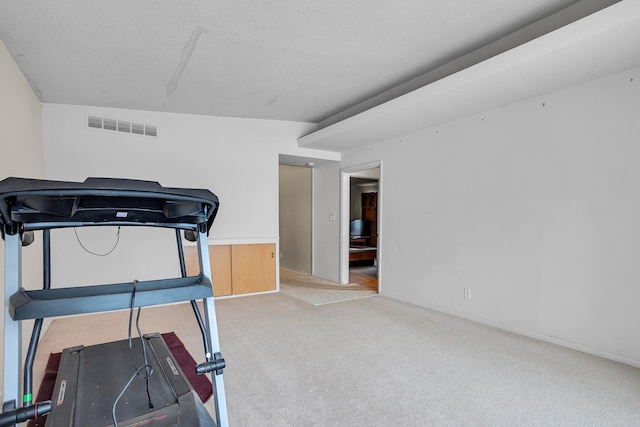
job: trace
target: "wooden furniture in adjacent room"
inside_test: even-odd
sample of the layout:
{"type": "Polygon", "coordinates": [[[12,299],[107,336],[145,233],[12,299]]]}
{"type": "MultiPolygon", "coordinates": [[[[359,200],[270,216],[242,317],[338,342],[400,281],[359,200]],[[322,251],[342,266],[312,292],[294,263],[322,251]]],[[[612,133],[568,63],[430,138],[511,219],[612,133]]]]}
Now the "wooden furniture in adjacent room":
{"type": "Polygon", "coordinates": [[[353,238],[354,237],[350,238],[350,247],[361,246],[366,246],[367,244],[367,238],[363,237],[359,237],[353,238]]]}
{"type": "Polygon", "coordinates": [[[361,193],[362,219],[368,222],[369,230],[369,240],[366,245],[372,247],[377,247],[377,196],[378,196],[377,192],[371,192],[367,193],[361,193]]]}
{"type": "Polygon", "coordinates": [[[377,224],[377,192],[361,193],[361,199],[362,221],[358,220],[352,220],[351,228],[357,229],[358,227],[362,230],[356,235],[351,231],[349,250],[349,262],[351,266],[356,265],[374,265],[377,258],[377,245],[378,241],[377,224]]]}
{"type": "Polygon", "coordinates": [[[350,263],[356,261],[374,261],[377,257],[377,247],[350,247],[349,250],[349,259],[350,263]]]}

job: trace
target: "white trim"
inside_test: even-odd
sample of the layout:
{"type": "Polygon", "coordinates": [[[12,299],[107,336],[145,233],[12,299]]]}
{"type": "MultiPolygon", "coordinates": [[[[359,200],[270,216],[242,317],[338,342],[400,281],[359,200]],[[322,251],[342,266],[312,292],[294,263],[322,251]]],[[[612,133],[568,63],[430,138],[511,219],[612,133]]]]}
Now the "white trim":
{"type": "Polygon", "coordinates": [[[379,160],[378,161],[374,161],[358,165],[348,167],[341,169],[341,172],[350,174],[352,173],[359,172],[370,169],[374,169],[382,166],[382,162],[383,161],[379,160]]]}
{"type": "MultiPolygon", "coordinates": [[[[339,240],[340,244],[339,249],[340,256],[339,267],[340,265],[339,283],[348,285],[349,279],[349,226],[350,204],[350,178],[352,174],[366,170],[380,168],[380,175],[378,193],[378,238],[381,243],[381,223],[380,219],[382,210],[382,162],[381,160],[348,167],[341,169],[340,215],[340,236],[339,240]]],[[[377,256],[378,280],[378,295],[381,291],[381,250],[382,244],[379,244],[377,256]]]]}
{"type": "MultiPolygon", "coordinates": [[[[215,300],[222,299],[228,299],[241,297],[252,296],[269,294],[278,293],[280,292],[279,287],[279,280],[277,280],[276,285],[276,290],[273,290],[258,292],[251,293],[235,294],[219,296],[214,297],[215,300]]],[[[277,276],[279,276],[277,272],[277,276]]]]}
{"type": "Polygon", "coordinates": [[[310,269],[311,275],[315,275],[315,259],[314,255],[315,253],[314,249],[315,245],[315,168],[311,168],[311,237],[311,249],[310,247],[311,264],[310,269]]]}
{"type": "Polygon", "coordinates": [[[341,170],[340,204],[339,245],[339,284],[347,284],[349,280],[348,248],[349,246],[348,236],[349,230],[348,228],[350,211],[350,173],[344,170],[341,170]]]}
{"type": "Polygon", "coordinates": [[[536,332],[516,328],[497,322],[471,316],[453,310],[449,310],[441,307],[409,301],[403,298],[387,295],[383,296],[395,301],[408,304],[475,322],[481,324],[535,339],[603,358],[635,367],[640,369],[640,360],[630,358],[613,353],[608,352],[592,347],[536,332]]]}

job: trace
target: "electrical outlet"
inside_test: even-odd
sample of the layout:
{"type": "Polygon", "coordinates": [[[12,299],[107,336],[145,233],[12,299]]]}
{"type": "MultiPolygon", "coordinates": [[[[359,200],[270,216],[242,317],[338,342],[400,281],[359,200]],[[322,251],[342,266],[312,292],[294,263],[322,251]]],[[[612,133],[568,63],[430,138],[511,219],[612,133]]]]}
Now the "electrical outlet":
{"type": "Polygon", "coordinates": [[[471,289],[469,288],[464,288],[464,298],[467,299],[471,299],[471,289]]]}

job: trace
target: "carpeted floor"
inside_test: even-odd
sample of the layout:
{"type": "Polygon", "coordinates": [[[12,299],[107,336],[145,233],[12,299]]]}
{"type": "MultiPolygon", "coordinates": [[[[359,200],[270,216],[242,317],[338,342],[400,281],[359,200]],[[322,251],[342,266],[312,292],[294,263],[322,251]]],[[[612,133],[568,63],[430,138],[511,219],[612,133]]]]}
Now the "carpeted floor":
{"type": "Polygon", "coordinates": [[[230,421],[234,426],[568,426],[640,426],[640,369],[381,297],[357,299],[337,304],[313,306],[279,293],[252,297],[222,300],[218,305],[222,347],[229,366],[225,373],[230,421]]]}
{"type": "MultiPolygon", "coordinates": [[[[635,426],[640,426],[640,369],[378,296],[316,306],[281,293],[218,300],[216,304],[222,354],[227,364],[224,377],[230,425],[235,427],[270,426],[635,426]]],[[[43,370],[48,354],[69,345],[104,342],[126,336],[127,312],[57,319],[44,337],[37,359],[36,376],[43,370]]],[[[189,304],[143,309],[141,320],[142,331],[175,331],[196,360],[202,360],[201,337],[189,304]]]]}
{"type": "Polygon", "coordinates": [[[280,269],[280,291],[288,295],[308,303],[316,306],[368,297],[378,294],[369,287],[353,283],[342,285],[326,280],[285,269],[280,269]]]}

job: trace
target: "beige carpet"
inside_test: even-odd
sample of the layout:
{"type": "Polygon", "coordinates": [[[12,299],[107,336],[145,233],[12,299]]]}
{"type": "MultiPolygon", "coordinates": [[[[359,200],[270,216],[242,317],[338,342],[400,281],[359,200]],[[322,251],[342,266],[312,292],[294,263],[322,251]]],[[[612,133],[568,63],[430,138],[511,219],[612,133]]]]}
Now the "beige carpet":
{"type": "Polygon", "coordinates": [[[281,294],[273,294],[223,300],[218,304],[223,352],[228,364],[225,375],[231,425],[238,427],[269,426],[612,426],[640,426],[640,369],[635,368],[450,316],[395,301],[380,296],[317,306],[312,306],[281,294]]]}
{"type": "MultiPolygon", "coordinates": [[[[380,296],[314,306],[280,292],[263,295],[218,300],[216,304],[222,354],[227,364],[224,373],[230,425],[235,427],[332,426],[640,426],[640,369],[399,302],[380,296]]],[[[43,339],[37,357],[36,376],[40,375],[49,353],[70,345],[98,343],[126,337],[128,312],[56,319],[43,339]]],[[[201,336],[189,304],[142,309],[141,325],[144,332],[176,331],[196,360],[203,358],[201,336]]]]}
{"type": "Polygon", "coordinates": [[[285,269],[280,269],[280,291],[288,295],[308,303],[316,306],[340,302],[377,295],[377,292],[366,286],[353,283],[344,285],[285,269]]]}

